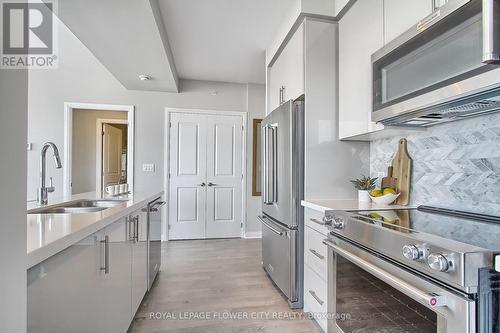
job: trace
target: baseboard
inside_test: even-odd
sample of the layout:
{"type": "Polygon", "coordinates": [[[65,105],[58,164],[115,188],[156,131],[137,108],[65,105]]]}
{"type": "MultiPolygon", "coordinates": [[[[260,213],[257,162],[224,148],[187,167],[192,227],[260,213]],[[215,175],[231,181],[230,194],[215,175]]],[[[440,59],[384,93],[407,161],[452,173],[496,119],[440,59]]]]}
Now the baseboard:
{"type": "Polygon", "coordinates": [[[257,231],[255,232],[246,232],[244,236],[245,239],[262,238],[262,233],[261,231],[257,231]]]}

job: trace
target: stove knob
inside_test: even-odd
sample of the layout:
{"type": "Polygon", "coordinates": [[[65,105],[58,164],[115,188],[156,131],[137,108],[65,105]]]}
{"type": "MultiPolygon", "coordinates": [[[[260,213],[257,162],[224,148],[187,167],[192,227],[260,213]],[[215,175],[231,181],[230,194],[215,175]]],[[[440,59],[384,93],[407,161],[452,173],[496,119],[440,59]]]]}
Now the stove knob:
{"type": "Polygon", "coordinates": [[[344,222],[343,218],[339,217],[334,217],[333,220],[332,225],[334,229],[343,229],[344,227],[345,222],[344,222]]]}
{"type": "Polygon", "coordinates": [[[430,253],[427,259],[428,266],[437,271],[444,272],[448,271],[450,267],[450,263],[447,258],[443,255],[439,253],[430,253]]]}
{"type": "Polygon", "coordinates": [[[409,260],[416,261],[420,260],[423,256],[423,252],[420,250],[418,246],[413,244],[408,244],[410,245],[404,245],[402,250],[403,254],[404,257],[409,260]]]}

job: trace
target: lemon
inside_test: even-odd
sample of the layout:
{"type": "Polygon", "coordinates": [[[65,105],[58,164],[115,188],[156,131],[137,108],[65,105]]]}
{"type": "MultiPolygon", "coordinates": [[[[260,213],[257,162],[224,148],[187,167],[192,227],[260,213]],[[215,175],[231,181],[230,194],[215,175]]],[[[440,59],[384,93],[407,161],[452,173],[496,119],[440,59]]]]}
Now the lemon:
{"type": "Polygon", "coordinates": [[[376,213],[371,213],[370,212],[369,217],[376,219],[381,219],[382,217],[382,216],[376,213]]]}
{"type": "Polygon", "coordinates": [[[376,190],[372,190],[369,194],[374,197],[379,197],[383,195],[383,192],[381,190],[377,189],[376,190]]]}
{"type": "Polygon", "coordinates": [[[396,195],[397,193],[394,189],[390,188],[385,188],[383,191],[383,195],[392,194],[396,195]]]}

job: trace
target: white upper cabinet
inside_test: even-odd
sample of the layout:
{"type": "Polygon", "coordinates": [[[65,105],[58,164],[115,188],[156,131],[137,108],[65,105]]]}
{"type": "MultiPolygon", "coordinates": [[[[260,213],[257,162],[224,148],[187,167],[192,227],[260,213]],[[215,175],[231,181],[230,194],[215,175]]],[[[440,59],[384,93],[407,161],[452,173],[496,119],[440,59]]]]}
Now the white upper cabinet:
{"type": "Polygon", "coordinates": [[[417,22],[432,13],[433,9],[433,0],[384,0],[384,38],[385,44],[390,42],[413,26],[415,26],[417,22]]]}
{"type": "Polygon", "coordinates": [[[372,70],[371,55],[384,45],[384,5],[383,0],[357,0],[340,20],[339,25],[339,135],[341,139],[363,134],[382,129],[382,125],[371,122],[372,104],[372,70]]]}
{"type": "Polygon", "coordinates": [[[291,99],[295,99],[304,93],[304,31],[303,24],[301,24],[286,45],[283,50],[269,70],[268,85],[269,89],[268,110],[268,114],[283,102],[291,99]]]}

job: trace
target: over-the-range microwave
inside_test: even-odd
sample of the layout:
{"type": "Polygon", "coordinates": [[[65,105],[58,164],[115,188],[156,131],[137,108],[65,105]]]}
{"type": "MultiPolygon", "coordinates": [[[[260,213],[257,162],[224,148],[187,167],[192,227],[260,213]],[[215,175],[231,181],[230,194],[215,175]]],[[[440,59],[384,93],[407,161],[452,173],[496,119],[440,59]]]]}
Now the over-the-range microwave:
{"type": "Polygon", "coordinates": [[[420,21],[416,25],[372,55],[373,85],[373,109],[372,120],[386,125],[409,126],[428,126],[444,122],[500,111],[500,0],[449,0],[446,4],[435,10],[432,14],[420,21]]]}

